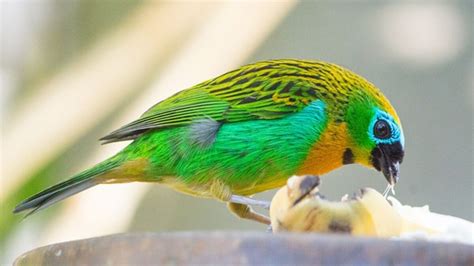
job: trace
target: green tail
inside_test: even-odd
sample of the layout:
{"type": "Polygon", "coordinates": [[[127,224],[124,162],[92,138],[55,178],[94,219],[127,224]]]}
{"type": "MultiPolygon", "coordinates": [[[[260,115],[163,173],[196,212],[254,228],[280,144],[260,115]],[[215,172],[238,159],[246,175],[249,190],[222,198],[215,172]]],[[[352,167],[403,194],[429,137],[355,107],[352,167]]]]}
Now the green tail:
{"type": "Polygon", "coordinates": [[[122,161],[116,156],[114,156],[85,171],[80,173],[65,181],[55,185],[37,194],[30,197],[17,205],[13,211],[13,213],[18,213],[29,210],[25,217],[30,215],[55,203],[103,182],[103,181],[98,178],[103,174],[121,165],[122,161]]]}

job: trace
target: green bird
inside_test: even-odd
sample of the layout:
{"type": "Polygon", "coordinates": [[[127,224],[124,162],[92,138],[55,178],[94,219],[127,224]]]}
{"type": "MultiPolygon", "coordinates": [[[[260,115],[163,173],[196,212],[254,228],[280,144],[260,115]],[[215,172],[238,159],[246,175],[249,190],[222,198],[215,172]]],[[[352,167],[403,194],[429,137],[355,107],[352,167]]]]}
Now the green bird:
{"type": "Polygon", "coordinates": [[[254,194],[283,186],[291,175],[321,175],[346,164],[357,163],[381,171],[392,187],[399,179],[399,167],[404,155],[404,136],[399,118],[390,103],[376,87],[358,75],[337,65],[319,61],[282,59],[257,62],[242,67],[182,91],[156,104],[136,120],[112,132],[101,139],[105,143],[134,140],[117,154],[95,166],[41,192],[23,201],[14,209],[15,213],[29,210],[30,214],[84,190],[99,184],[134,182],[155,182],[169,186],[181,192],[195,196],[217,199],[228,203],[228,208],[239,217],[269,224],[268,218],[253,211],[249,205],[262,205],[262,202],[248,197],[254,194]]]}

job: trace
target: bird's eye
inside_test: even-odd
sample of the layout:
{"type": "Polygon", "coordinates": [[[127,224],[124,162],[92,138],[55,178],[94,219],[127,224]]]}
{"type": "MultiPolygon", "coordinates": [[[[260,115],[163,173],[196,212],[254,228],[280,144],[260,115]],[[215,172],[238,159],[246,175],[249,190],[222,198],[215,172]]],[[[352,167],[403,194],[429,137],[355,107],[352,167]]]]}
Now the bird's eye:
{"type": "Polygon", "coordinates": [[[374,128],[374,134],[377,138],[382,139],[387,139],[391,137],[391,135],[392,135],[390,126],[387,121],[383,120],[379,120],[375,123],[374,128]]]}

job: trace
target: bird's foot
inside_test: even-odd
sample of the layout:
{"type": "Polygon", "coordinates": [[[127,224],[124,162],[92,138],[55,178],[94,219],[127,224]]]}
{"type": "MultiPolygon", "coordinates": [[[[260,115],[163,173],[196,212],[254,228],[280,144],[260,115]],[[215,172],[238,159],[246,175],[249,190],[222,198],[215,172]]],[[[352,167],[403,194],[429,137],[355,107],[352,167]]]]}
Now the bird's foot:
{"type": "Polygon", "coordinates": [[[270,224],[270,219],[266,216],[258,213],[252,210],[251,206],[256,206],[264,208],[268,210],[270,207],[270,202],[262,201],[253,199],[245,196],[233,195],[229,186],[219,180],[215,180],[210,187],[210,191],[213,196],[217,199],[227,202],[228,208],[236,215],[241,218],[251,220],[268,225],[270,224]]]}
{"type": "Polygon", "coordinates": [[[247,205],[237,203],[229,202],[228,201],[227,205],[230,211],[236,215],[240,218],[252,220],[263,224],[270,225],[270,218],[266,216],[253,211],[251,207],[247,205]]]}

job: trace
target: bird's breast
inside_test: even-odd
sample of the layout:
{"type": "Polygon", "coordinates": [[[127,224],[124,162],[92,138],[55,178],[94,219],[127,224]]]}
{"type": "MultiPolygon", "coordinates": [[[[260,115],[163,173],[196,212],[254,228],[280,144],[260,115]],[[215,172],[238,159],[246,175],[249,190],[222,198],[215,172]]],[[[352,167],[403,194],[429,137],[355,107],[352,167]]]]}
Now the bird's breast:
{"type": "Polygon", "coordinates": [[[299,168],[296,174],[299,175],[311,174],[316,175],[321,175],[340,167],[344,164],[344,153],[346,153],[351,144],[348,137],[347,127],[345,123],[340,123],[330,122],[318,141],[311,147],[306,158],[303,163],[299,168]]]}

